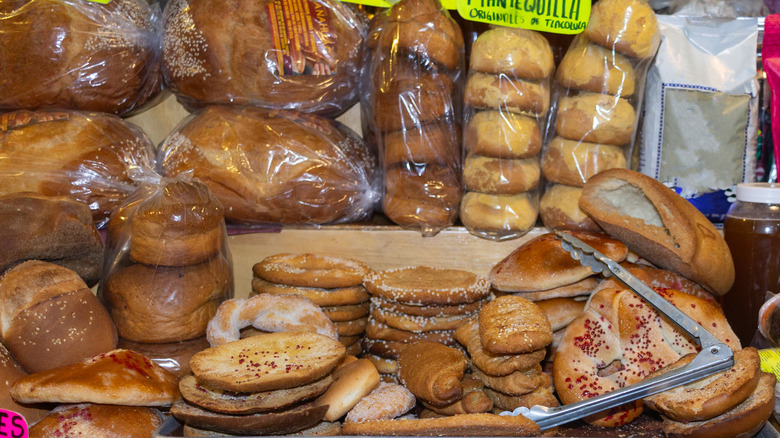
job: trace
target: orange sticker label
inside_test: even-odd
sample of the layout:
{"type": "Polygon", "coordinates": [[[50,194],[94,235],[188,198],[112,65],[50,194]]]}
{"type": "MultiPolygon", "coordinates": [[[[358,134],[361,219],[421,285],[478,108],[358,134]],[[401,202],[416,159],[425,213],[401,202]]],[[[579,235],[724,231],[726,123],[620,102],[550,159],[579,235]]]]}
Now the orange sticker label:
{"type": "Polygon", "coordinates": [[[330,11],[326,6],[317,1],[303,0],[274,0],[266,5],[272,39],[274,45],[278,75],[332,75],[336,73],[336,43],[334,39],[330,11]]]}

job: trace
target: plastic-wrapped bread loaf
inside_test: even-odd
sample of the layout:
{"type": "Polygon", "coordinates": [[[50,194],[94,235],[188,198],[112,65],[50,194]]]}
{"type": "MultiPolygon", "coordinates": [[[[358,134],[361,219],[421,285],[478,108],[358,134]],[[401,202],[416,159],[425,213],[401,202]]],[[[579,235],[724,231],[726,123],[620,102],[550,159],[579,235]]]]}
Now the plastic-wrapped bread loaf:
{"type": "Polygon", "coordinates": [[[368,52],[363,82],[364,88],[361,105],[365,139],[379,149],[381,167],[385,172],[382,210],[389,219],[405,228],[418,230],[424,235],[432,235],[456,221],[461,194],[461,100],[464,41],[459,27],[437,0],[402,0],[389,9],[375,15],[367,39],[368,52]]]}
{"type": "Polygon", "coordinates": [[[578,201],[581,188],[590,177],[609,168],[625,168],[630,164],[646,73],[651,59],[661,41],[654,12],[644,0],[601,0],[593,5],[591,18],[586,31],[576,37],[566,52],[557,69],[553,86],[553,100],[550,121],[545,137],[541,163],[542,175],[546,182],[541,204],[540,216],[545,226],[551,229],[599,230],[598,226],[579,209],[578,201]]]}
{"type": "Polygon", "coordinates": [[[550,105],[550,87],[554,64],[552,50],[549,43],[541,34],[530,30],[494,27],[479,35],[473,45],[468,79],[465,88],[465,121],[463,181],[465,193],[460,208],[460,218],[472,234],[496,240],[518,237],[530,230],[536,223],[538,212],[538,190],[541,172],[539,158],[546,115],[550,105]]]}

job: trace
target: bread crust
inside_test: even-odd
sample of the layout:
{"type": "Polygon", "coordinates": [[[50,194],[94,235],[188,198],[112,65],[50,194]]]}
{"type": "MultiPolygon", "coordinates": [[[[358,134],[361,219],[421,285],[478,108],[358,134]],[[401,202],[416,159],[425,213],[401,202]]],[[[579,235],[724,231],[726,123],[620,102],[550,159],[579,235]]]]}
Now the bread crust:
{"type": "Polygon", "coordinates": [[[314,401],[314,406],[327,405],[328,409],[324,416],[325,421],[336,421],[349,412],[363,398],[372,392],[380,383],[380,376],[372,362],[366,359],[359,359],[340,368],[333,373],[333,382],[322,395],[314,401]]]}
{"type": "Polygon", "coordinates": [[[536,82],[516,79],[503,74],[495,75],[476,72],[471,74],[465,85],[464,104],[477,108],[503,110],[518,113],[526,113],[533,116],[542,116],[547,113],[550,106],[550,97],[549,84],[544,81],[536,82]]]}
{"type": "Polygon", "coordinates": [[[516,295],[507,295],[493,299],[478,313],[480,338],[483,349],[487,352],[495,354],[516,354],[529,353],[546,347],[552,341],[552,330],[549,320],[538,306],[532,302],[516,295]]]}
{"type": "Polygon", "coordinates": [[[647,3],[639,0],[606,0],[593,7],[588,25],[584,32],[589,39],[607,48],[612,49],[627,56],[638,58],[648,58],[654,54],[660,43],[660,34],[655,13],[647,3]]]}
{"type": "Polygon", "coordinates": [[[648,176],[626,169],[610,169],[591,178],[583,189],[579,204],[581,209],[587,213],[608,233],[626,244],[635,252],[655,265],[676,272],[700,284],[715,295],[722,295],[729,291],[734,281],[734,266],[730,251],[725,241],[708,219],[691,204],[658,181],[648,176]]]}
{"type": "Polygon", "coordinates": [[[342,430],[345,435],[362,435],[419,436],[537,436],[540,432],[539,426],[535,423],[522,416],[500,416],[488,413],[480,413],[476,414],[465,414],[435,418],[400,420],[380,420],[345,423],[342,430]]]}
{"type": "Polygon", "coordinates": [[[623,98],[607,94],[589,93],[582,93],[575,96],[564,96],[558,101],[556,119],[556,133],[562,137],[569,139],[593,143],[619,145],[626,145],[630,142],[634,132],[635,114],[633,106],[623,98]]]}
{"type": "Polygon", "coordinates": [[[538,119],[510,112],[493,110],[476,111],[470,118],[465,131],[464,146],[469,153],[492,157],[508,159],[512,158],[517,159],[533,157],[539,154],[542,144],[542,137],[538,119]]]}
{"type": "Polygon", "coordinates": [[[551,230],[573,230],[597,232],[602,231],[600,227],[584,212],[579,207],[579,199],[582,188],[560,184],[551,184],[545,191],[541,198],[539,215],[545,227],[551,230]]]}
{"type": "Polygon", "coordinates": [[[468,360],[463,352],[454,348],[445,346],[435,342],[420,341],[410,344],[402,350],[398,357],[398,375],[400,380],[417,398],[435,405],[447,405],[463,397],[463,388],[462,383],[468,364],[468,360]]]}
{"type": "Polygon", "coordinates": [[[502,73],[520,78],[531,79],[541,79],[549,77],[554,69],[553,53],[549,42],[538,32],[518,28],[496,27],[481,33],[472,46],[470,56],[470,68],[475,71],[496,74],[502,73]]]}
{"type": "Polygon", "coordinates": [[[469,354],[473,365],[486,373],[496,376],[505,376],[519,370],[524,370],[539,364],[544,358],[547,350],[543,349],[537,350],[530,353],[520,354],[497,355],[486,352],[482,347],[479,332],[479,324],[477,318],[473,318],[464,324],[455,331],[455,336],[459,343],[467,348],[469,354]]]}
{"type": "Polygon", "coordinates": [[[626,168],[626,162],[625,153],[622,147],[606,144],[599,144],[576,140],[571,140],[557,136],[550,141],[541,163],[542,172],[545,178],[551,182],[573,186],[582,186],[594,175],[607,169],[614,168],[626,168]]]}
{"type": "Polygon", "coordinates": [[[357,286],[362,284],[369,267],[359,261],[342,257],[321,254],[307,253],[299,254],[283,253],[267,257],[252,267],[253,273],[267,281],[290,286],[325,288],[340,288],[357,286]]]}
{"type": "Polygon", "coordinates": [[[634,68],[630,60],[622,55],[598,45],[589,43],[585,36],[578,36],[569,48],[560,63],[556,71],[556,82],[564,87],[597,93],[604,93],[625,98],[631,97],[635,93],[636,81],[636,76],[634,68]]]}
{"type": "Polygon", "coordinates": [[[120,436],[128,438],[143,438],[151,436],[163,422],[163,415],[156,409],[147,407],[110,405],[84,403],[74,405],[70,404],[58,406],[45,417],[30,427],[28,436],[38,438],[67,435],[78,436],[120,436]]]}

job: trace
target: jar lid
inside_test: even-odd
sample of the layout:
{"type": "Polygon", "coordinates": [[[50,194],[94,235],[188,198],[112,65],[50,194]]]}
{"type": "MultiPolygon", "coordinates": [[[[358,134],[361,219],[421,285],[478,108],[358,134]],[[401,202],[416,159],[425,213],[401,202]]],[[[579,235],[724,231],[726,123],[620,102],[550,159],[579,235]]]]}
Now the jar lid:
{"type": "Polygon", "coordinates": [[[775,204],[780,204],[780,183],[742,183],[737,185],[736,196],[738,201],[746,202],[775,204]]]}

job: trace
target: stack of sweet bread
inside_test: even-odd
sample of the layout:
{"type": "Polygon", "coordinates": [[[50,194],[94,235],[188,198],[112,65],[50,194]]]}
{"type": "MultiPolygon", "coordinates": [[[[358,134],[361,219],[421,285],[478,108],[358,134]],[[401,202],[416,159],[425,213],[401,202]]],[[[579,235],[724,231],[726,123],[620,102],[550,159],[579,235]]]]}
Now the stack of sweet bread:
{"type": "Polygon", "coordinates": [[[487,301],[489,290],[487,279],[467,271],[419,266],[414,266],[373,272],[367,276],[365,284],[367,290],[371,295],[371,309],[364,342],[367,357],[373,361],[386,380],[395,380],[398,355],[408,344],[419,341],[431,341],[451,346],[458,345],[453,336],[455,330],[476,313],[487,301]]]}
{"type": "Polygon", "coordinates": [[[538,188],[540,181],[539,155],[545,117],[550,105],[550,78],[554,69],[553,53],[549,43],[541,34],[530,30],[494,27],[480,35],[473,44],[470,57],[470,74],[465,87],[464,102],[466,106],[466,132],[464,143],[466,154],[463,166],[464,195],[460,209],[461,222],[474,234],[495,239],[517,237],[529,231],[536,224],[538,208],[538,188]]]}
{"type": "Polygon", "coordinates": [[[252,295],[263,294],[293,294],[305,297],[321,308],[325,314],[335,325],[339,341],[347,347],[347,354],[358,355],[363,351],[360,342],[366,327],[369,310],[369,296],[363,285],[368,268],[361,262],[351,259],[309,253],[305,254],[278,254],[267,257],[253,266],[252,295]]]}

